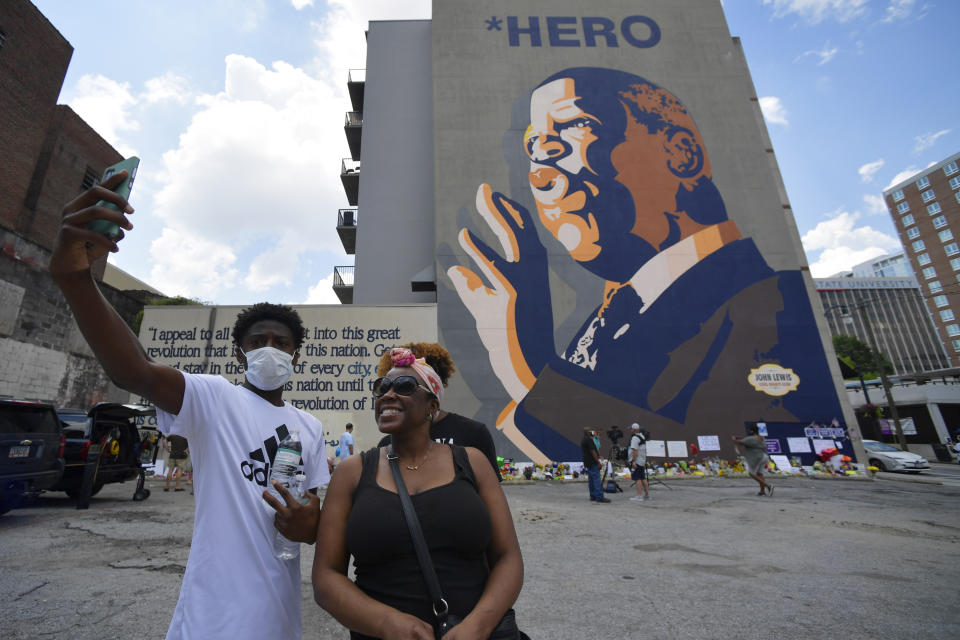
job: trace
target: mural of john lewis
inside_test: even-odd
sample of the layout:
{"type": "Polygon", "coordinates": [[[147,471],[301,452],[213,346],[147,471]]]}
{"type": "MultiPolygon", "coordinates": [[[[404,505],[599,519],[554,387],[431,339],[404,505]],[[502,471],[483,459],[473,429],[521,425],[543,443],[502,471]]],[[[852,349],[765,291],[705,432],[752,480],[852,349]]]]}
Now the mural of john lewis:
{"type": "Polygon", "coordinates": [[[520,204],[485,184],[478,189],[475,206],[501,246],[496,251],[468,229],[462,229],[457,240],[475,267],[453,266],[446,273],[473,319],[493,369],[511,399],[496,424],[518,448],[534,460],[577,460],[579,435],[584,425],[639,422],[650,426],[654,438],[695,441],[698,434],[742,434],[745,422],[763,420],[786,422],[831,419],[842,414],[800,270],[773,271],[756,246],[729,217],[714,181],[706,148],[694,120],[675,95],[634,74],[603,68],[570,68],[545,79],[530,95],[530,123],[522,141],[529,160],[528,180],[537,211],[537,220],[603,288],[602,302],[583,323],[562,353],[556,353],[547,253],[538,236],[532,214],[520,204]],[[750,376],[759,369],[776,372],[780,387],[772,390],[750,376]]]}

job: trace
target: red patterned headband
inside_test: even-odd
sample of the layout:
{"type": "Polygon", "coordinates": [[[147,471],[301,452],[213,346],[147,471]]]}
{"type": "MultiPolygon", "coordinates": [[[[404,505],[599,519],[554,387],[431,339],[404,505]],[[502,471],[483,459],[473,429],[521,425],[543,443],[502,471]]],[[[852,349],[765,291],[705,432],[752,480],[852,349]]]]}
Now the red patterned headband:
{"type": "Polygon", "coordinates": [[[412,351],[406,348],[398,347],[392,349],[390,355],[392,363],[396,367],[410,367],[420,376],[423,381],[437,398],[438,402],[442,402],[442,397],[443,385],[440,377],[430,365],[422,358],[416,358],[412,351]]]}

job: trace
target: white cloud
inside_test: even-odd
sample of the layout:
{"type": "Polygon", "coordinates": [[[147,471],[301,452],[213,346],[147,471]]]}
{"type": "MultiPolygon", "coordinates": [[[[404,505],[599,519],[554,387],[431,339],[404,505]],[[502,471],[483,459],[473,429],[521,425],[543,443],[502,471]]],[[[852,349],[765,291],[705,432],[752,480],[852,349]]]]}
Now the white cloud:
{"type": "Polygon", "coordinates": [[[187,79],[172,72],[168,72],[161,76],[149,79],[145,83],[145,90],[139,95],[139,100],[148,105],[165,102],[174,102],[181,105],[187,104],[191,97],[191,91],[187,79]]]}
{"type": "Polygon", "coordinates": [[[891,23],[897,20],[908,18],[915,4],[915,0],[890,0],[890,3],[886,10],[885,17],[881,20],[886,23],[891,23]]]}
{"type": "Polygon", "coordinates": [[[784,17],[790,14],[794,14],[811,24],[817,24],[825,20],[832,19],[842,23],[862,15],[869,0],[762,0],[764,5],[772,5],[774,10],[774,16],[780,18],[784,17]]]}
{"type": "Polygon", "coordinates": [[[124,156],[134,155],[134,151],[125,140],[122,132],[137,131],[140,125],[131,112],[138,101],[131,93],[129,84],[117,82],[99,74],[81,76],[73,90],[74,96],[66,102],[81,118],[124,156]]]}
{"type": "Polygon", "coordinates": [[[807,255],[817,251],[822,252],[810,266],[812,277],[827,277],[841,271],[850,270],[853,266],[869,259],[902,249],[899,240],[892,236],[876,230],[869,226],[854,227],[860,214],[839,210],[832,213],[830,217],[802,236],[802,242],[807,255]]]}
{"type": "Polygon", "coordinates": [[[197,298],[214,300],[224,290],[235,286],[239,271],[233,268],[236,258],[231,248],[189,232],[183,232],[168,228],[151,245],[150,253],[154,263],[151,273],[151,284],[160,290],[197,298]]]}
{"type": "MultiPolygon", "coordinates": [[[[201,107],[179,139],[179,146],[163,155],[165,181],[154,201],[154,212],[171,229],[213,242],[254,252],[245,283],[256,291],[289,282],[303,249],[342,252],[332,223],[337,207],[346,204],[338,176],[339,159],[347,151],[340,127],[330,126],[342,122],[345,100],[331,94],[332,88],[287,63],[277,62],[269,69],[249,57],[227,56],[224,92],[197,98],[201,107]],[[271,267],[282,271],[270,275],[271,267]]],[[[180,255],[157,252],[153,258],[162,264],[181,262],[180,255]]]]}
{"type": "Polygon", "coordinates": [[[883,198],[874,194],[863,194],[863,200],[866,206],[867,212],[870,215],[886,213],[888,211],[885,202],[883,198]]]}
{"type": "Polygon", "coordinates": [[[299,11],[308,6],[314,6],[314,0],[291,0],[291,3],[294,8],[299,11]]]}
{"type": "Polygon", "coordinates": [[[777,124],[788,125],[787,113],[779,98],[774,96],[766,96],[759,99],[760,108],[766,121],[771,124],[777,124]]]}
{"type": "Polygon", "coordinates": [[[911,166],[906,169],[897,173],[883,189],[886,190],[904,181],[918,173],[921,170],[911,166]]]}
{"type": "Polygon", "coordinates": [[[797,59],[798,61],[804,57],[813,56],[819,58],[818,65],[819,67],[831,61],[835,57],[839,50],[837,47],[830,47],[829,42],[825,44],[823,49],[819,50],[809,50],[800,55],[797,59]]]}
{"type": "Polygon", "coordinates": [[[341,304],[333,289],[333,273],[322,279],[314,286],[308,290],[307,298],[301,304],[341,304]]]}
{"type": "Polygon", "coordinates": [[[914,150],[917,154],[934,146],[938,139],[952,132],[951,128],[946,130],[942,130],[935,133],[928,133],[915,137],[914,139],[916,143],[914,150]]]}
{"type": "Polygon", "coordinates": [[[883,167],[885,163],[883,159],[880,159],[863,165],[857,170],[864,183],[871,182],[878,171],[883,167]]]}

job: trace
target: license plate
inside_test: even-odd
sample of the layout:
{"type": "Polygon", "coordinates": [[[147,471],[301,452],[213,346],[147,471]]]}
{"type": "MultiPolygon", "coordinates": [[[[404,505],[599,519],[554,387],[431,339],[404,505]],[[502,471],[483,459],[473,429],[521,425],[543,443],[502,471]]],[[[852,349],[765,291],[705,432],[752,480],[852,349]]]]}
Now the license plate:
{"type": "Polygon", "coordinates": [[[29,456],[30,449],[30,445],[22,445],[20,446],[12,446],[9,451],[8,458],[24,458],[29,456]]]}

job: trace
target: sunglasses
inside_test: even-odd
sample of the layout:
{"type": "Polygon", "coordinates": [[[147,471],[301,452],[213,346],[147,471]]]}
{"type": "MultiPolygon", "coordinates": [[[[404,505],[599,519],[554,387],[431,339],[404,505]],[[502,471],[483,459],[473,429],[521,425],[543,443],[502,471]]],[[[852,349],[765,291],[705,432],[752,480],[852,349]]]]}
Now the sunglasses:
{"type": "Polygon", "coordinates": [[[397,395],[406,396],[412,396],[418,388],[422,388],[433,396],[433,392],[428,388],[420,383],[417,378],[407,375],[403,375],[395,378],[381,377],[375,380],[372,387],[373,394],[375,398],[380,398],[392,389],[397,395]]]}

